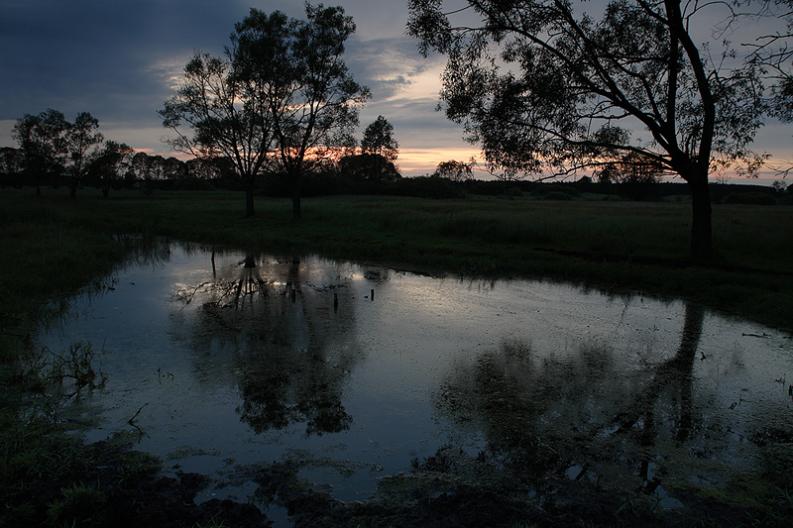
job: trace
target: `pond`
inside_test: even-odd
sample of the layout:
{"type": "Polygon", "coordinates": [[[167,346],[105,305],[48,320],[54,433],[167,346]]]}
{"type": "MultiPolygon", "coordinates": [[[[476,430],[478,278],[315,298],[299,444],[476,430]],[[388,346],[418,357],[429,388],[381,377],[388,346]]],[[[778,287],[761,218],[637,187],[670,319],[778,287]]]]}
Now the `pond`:
{"type": "Polygon", "coordinates": [[[72,299],[67,315],[41,329],[36,342],[60,354],[75,343],[91,345],[95,367],[106,379],[102,386],[73,395],[70,404],[86,423],[85,439],[97,442],[121,431],[134,436],[137,448],[163,458],[167,472],[199,472],[213,479],[196,500],[218,497],[254,502],[279,525],[291,523],[279,498],[262,494],[253,470],[287,462],[304,485],[345,503],[370,499],[396,476],[432,472],[465,480],[475,466],[476,481],[507,479],[498,484],[541,502],[548,489],[598,490],[614,495],[643,497],[660,510],[674,512],[692,506],[694,493],[730,493],[738,482],[763,481],[778,462],[779,449],[793,443],[793,341],[783,332],[715,314],[696,304],[637,295],[617,296],[572,285],[528,280],[481,280],[431,276],[321,258],[218,251],[166,243],[144,258],[133,259],[118,270],[100,294],[87,292],[72,299]]]}

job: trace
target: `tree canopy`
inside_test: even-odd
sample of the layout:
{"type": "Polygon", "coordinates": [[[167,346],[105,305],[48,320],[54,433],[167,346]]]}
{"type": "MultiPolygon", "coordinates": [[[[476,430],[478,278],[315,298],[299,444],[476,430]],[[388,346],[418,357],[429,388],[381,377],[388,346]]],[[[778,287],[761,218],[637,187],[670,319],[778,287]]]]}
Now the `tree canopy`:
{"type": "Polygon", "coordinates": [[[748,146],[761,122],[763,110],[759,77],[755,68],[732,60],[728,48],[714,58],[711,50],[695,41],[690,29],[705,6],[673,0],[611,0],[597,17],[584,13],[582,4],[565,0],[467,0],[463,9],[446,10],[444,0],[410,0],[409,33],[419,38],[422,52],[434,50],[448,55],[441,96],[448,118],[464,125],[469,140],[481,143],[487,162],[506,171],[558,175],[593,169],[632,154],[688,181],[693,197],[692,256],[707,258],[711,253],[710,203],[707,189],[708,175],[713,169],[750,156],[748,146]]]}
{"type": "Polygon", "coordinates": [[[382,156],[391,162],[397,160],[399,144],[394,137],[394,131],[393,126],[384,116],[380,115],[365,129],[361,144],[361,150],[363,154],[378,155],[382,156]]]}
{"type": "Polygon", "coordinates": [[[246,184],[246,216],[254,216],[253,191],[256,177],[266,163],[273,139],[273,129],[269,103],[266,97],[269,85],[264,79],[240,74],[236,48],[230,47],[224,57],[214,57],[205,53],[196,54],[185,67],[181,85],[160,111],[165,126],[175,131],[178,137],[171,142],[175,149],[191,154],[198,158],[210,160],[221,156],[232,160],[236,173],[246,184]],[[184,126],[192,130],[192,134],[183,130],[184,126]]]}
{"type": "Polygon", "coordinates": [[[337,154],[340,148],[349,147],[353,142],[352,132],[358,123],[358,109],[370,96],[369,90],[354,80],[343,58],[346,42],[356,29],[353,20],[341,7],[314,6],[306,3],[306,20],[291,19],[279,11],[268,14],[253,8],[245,19],[236,25],[232,38],[234,46],[234,64],[242,79],[263,87],[262,95],[268,106],[277,154],[273,159],[279,169],[288,175],[292,183],[294,217],[300,218],[300,182],[307,168],[337,154]]]}
{"type": "Polygon", "coordinates": [[[69,122],[61,112],[52,109],[48,109],[36,115],[26,114],[15,123],[13,134],[23,154],[25,170],[37,183],[37,192],[41,193],[39,184],[43,176],[67,170],[71,176],[70,195],[74,197],[81,180],[92,159],[98,153],[103,137],[99,130],[99,121],[88,112],[78,113],[73,123],[69,122]]]}

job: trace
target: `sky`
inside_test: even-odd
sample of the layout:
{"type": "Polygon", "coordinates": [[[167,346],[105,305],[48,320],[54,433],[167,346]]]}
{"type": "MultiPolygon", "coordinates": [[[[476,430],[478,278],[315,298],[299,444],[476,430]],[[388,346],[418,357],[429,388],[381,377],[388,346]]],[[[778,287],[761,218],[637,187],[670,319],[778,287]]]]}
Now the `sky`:
{"type": "MultiPolygon", "coordinates": [[[[164,140],[169,135],[156,111],[169,96],[186,62],[196,51],[221,53],[235,22],[241,20],[252,6],[267,11],[279,9],[294,17],[303,17],[303,0],[0,0],[0,146],[15,146],[10,134],[15,120],[26,113],[37,113],[47,108],[59,109],[70,119],[79,111],[88,111],[98,118],[106,138],[124,142],[143,152],[174,155],[164,140]]],[[[354,18],[358,29],[347,46],[346,59],[356,80],[372,89],[372,99],[361,112],[361,129],[382,114],[392,123],[401,148],[397,166],[405,176],[430,173],[439,162],[450,159],[466,160],[479,154],[479,148],[462,140],[462,130],[436,111],[445,58],[438,56],[424,58],[418,53],[416,41],[404,34],[408,14],[406,0],[326,0],[326,4],[341,5],[354,18]]],[[[778,160],[793,159],[790,128],[772,123],[757,135],[756,148],[772,153],[778,160]]]]}

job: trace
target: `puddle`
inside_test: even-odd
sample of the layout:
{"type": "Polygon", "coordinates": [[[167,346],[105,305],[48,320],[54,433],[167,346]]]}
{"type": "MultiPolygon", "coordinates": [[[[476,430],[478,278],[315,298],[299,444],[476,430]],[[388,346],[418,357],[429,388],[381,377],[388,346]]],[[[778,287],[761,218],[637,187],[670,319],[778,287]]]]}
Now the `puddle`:
{"type": "MultiPolygon", "coordinates": [[[[298,477],[340,501],[366,501],[389,476],[414,471],[420,461],[440,465],[439,449],[453,448],[471,460],[485,460],[506,471],[521,468],[523,481],[550,479],[653,496],[661,508],[677,510],[686,504],[683,490],[706,487],[720,489],[739,477],[761,475],[769,461],[766,447],[793,443],[793,343],[784,333],[739,320],[727,319],[680,300],[665,302],[642,296],[612,296],[563,284],[534,281],[482,281],[432,277],[323,259],[236,253],[214,254],[173,244],[152,261],[133,261],[115,274],[112,289],[75,298],[67,315],[39,332],[37,343],[57,352],[76,342],[91,343],[96,364],[106,378],[103,388],[80,395],[79,405],[92,410],[86,440],[98,441],[120,431],[135,432],[139,449],[161,456],[168,472],[200,472],[214,479],[200,497],[255,501],[256,486],[238,477],[247,469],[292,459],[299,465],[298,477]]],[[[278,524],[288,524],[285,508],[274,503],[267,507],[278,524]]]]}

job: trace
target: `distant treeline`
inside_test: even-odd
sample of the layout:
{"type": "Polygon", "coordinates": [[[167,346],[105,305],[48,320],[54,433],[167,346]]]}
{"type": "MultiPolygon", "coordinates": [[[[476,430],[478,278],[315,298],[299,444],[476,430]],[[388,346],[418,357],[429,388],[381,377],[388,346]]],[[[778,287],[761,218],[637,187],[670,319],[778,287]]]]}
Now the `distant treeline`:
{"type": "MultiPolygon", "coordinates": [[[[689,194],[686,184],[653,181],[623,182],[594,181],[587,177],[574,182],[545,183],[519,180],[514,181],[469,179],[458,181],[441,176],[438,172],[432,175],[403,178],[393,163],[379,155],[355,154],[324,163],[305,175],[303,186],[305,196],[352,194],[373,194],[437,198],[459,198],[469,195],[515,197],[529,195],[540,199],[557,200],[571,200],[593,195],[634,200],[655,201],[679,197],[684,200],[689,194]]],[[[241,190],[245,183],[238,177],[230,160],[219,158],[211,160],[192,159],[185,161],[175,158],[139,152],[120,157],[115,164],[95,163],[88,167],[82,185],[101,189],[109,179],[112,189],[137,189],[147,192],[158,190],[241,190]]],[[[793,186],[784,191],[766,186],[711,183],[714,202],[765,205],[791,202],[793,186]]],[[[0,151],[0,186],[17,188],[37,185],[37,181],[25,173],[23,156],[19,149],[4,146],[0,151]]],[[[265,172],[256,178],[257,194],[276,197],[290,197],[291,185],[288,175],[275,172],[265,172]]],[[[40,184],[56,188],[69,185],[69,173],[57,168],[37,179],[40,184]]]]}

